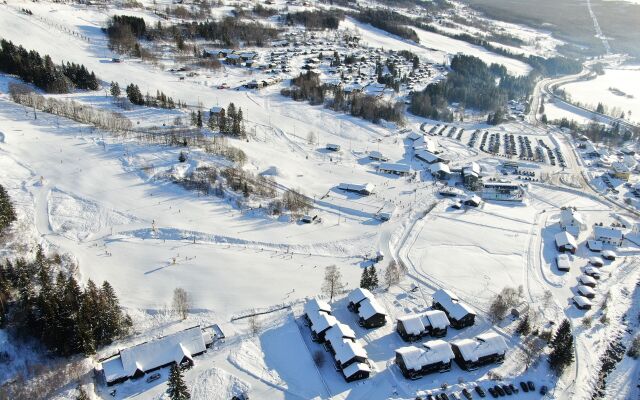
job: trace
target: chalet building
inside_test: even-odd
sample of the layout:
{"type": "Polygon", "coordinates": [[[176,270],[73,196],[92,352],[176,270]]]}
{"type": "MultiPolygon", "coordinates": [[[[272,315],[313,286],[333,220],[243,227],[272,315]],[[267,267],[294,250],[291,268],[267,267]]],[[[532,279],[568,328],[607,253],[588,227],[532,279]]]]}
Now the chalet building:
{"type": "Polygon", "coordinates": [[[452,327],[456,329],[460,329],[474,325],[476,313],[467,305],[459,301],[458,297],[449,290],[439,289],[433,295],[433,309],[444,311],[452,327]]]}
{"type": "Polygon", "coordinates": [[[587,226],[583,217],[580,213],[574,210],[573,208],[568,207],[561,210],[560,215],[560,219],[559,224],[562,229],[571,233],[575,236],[577,236],[581,230],[585,230],[587,226]]]}
{"type": "Polygon", "coordinates": [[[359,317],[358,324],[365,328],[371,329],[380,327],[385,325],[387,314],[383,307],[373,298],[367,298],[361,302],[357,312],[359,317]]]}
{"type": "Polygon", "coordinates": [[[367,289],[361,288],[357,288],[350,292],[347,298],[348,302],[347,308],[353,312],[357,312],[361,302],[368,298],[373,299],[374,297],[372,293],[367,289]]]}
{"type": "Polygon", "coordinates": [[[120,350],[118,354],[101,361],[101,374],[108,386],[125,381],[129,379],[138,378],[148,373],[175,363],[185,367],[194,365],[193,358],[207,351],[207,347],[213,343],[213,335],[198,325],[176,333],[120,350]]]}
{"type": "Polygon", "coordinates": [[[566,254],[558,254],[556,257],[556,265],[558,270],[561,271],[566,271],[564,272],[570,271],[571,266],[571,262],[569,256],[566,254]]]}
{"type": "Polygon", "coordinates": [[[577,243],[575,239],[572,235],[565,231],[555,234],[555,242],[557,250],[561,252],[569,252],[575,254],[577,247],[577,243]]]}
{"type": "Polygon", "coordinates": [[[623,162],[612,162],[610,174],[614,178],[626,181],[624,182],[628,181],[631,173],[631,169],[623,162]]]}
{"type": "Polygon", "coordinates": [[[476,195],[469,195],[471,196],[467,196],[463,201],[463,204],[467,206],[477,207],[480,206],[480,205],[482,201],[480,197],[476,195]]]}
{"type": "Polygon", "coordinates": [[[440,158],[440,157],[433,153],[427,150],[421,149],[419,149],[415,151],[415,157],[419,160],[424,162],[428,164],[433,164],[444,161],[440,158]]]}
{"type": "Polygon", "coordinates": [[[234,65],[240,65],[243,61],[241,57],[237,54],[230,54],[225,57],[225,61],[227,64],[234,65]]]}
{"type": "Polygon", "coordinates": [[[450,345],[444,341],[439,339],[424,343],[422,348],[414,346],[403,347],[396,350],[395,362],[400,369],[404,377],[408,379],[418,379],[428,374],[436,372],[445,372],[451,370],[451,362],[455,357],[450,345]]]}
{"type": "Polygon", "coordinates": [[[445,180],[449,179],[451,176],[451,171],[448,165],[441,162],[436,162],[436,163],[430,166],[430,171],[431,173],[436,179],[445,180]]]}
{"type": "Polygon", "coordinates": [[[356,362],[358,363],[353,363],[345,368],[342,369],[341,372],[344,378],[348,382],[352,382],[354,381],[368,378],[370,376],[371,370],[368,363],[356,362]]]}
{"type": "Polygon", "coordinates": [[[381,163],[378,167],[378,171],[382,173],[398,175],[402,176],[411,174],[413,172],[411,166],[406,164],[390,163],[381,163]]]}
{"type": "Polygon", "coordinates": [[[334,343],[340,344],[343,340],[348,340],[354,342],[356,341],[355,333],[348,325],[338,322],[327,331],[325,335],[325,347],[328,351],[333,352],[332,348],[334,343]]]}
{"type": "Polygon", "coordinates": [[[427,335],[435,337],[441,337],[446,336],[448,327],[450,324],[446,314],[440,310],[430,310],[422,313],[398,317],[396,329],[398,333],[404,341],[409,342],[417,341],[427,335]]]}
{"type": "Polygon", "coordinates": [[[589,299],[593,299],[595,297],[596,293],[594,289],[588,286],[584,285],[580,285],[576,287],[576,289],[579,295],[583,296],[589,299]]]}
{"type": "Polygon", "coordinates": [[[594,236],[595,240],[600,241],[605,244],[616,246],[621,246],[623,241],[624,236],[621,230],[612,227],[596,226],[594,228],[594,236]]]}
{"type": "Polygon", "coordinates": [[[333,356],[336,369],[341,372],[347,382],[367,378],[371,371],[368,364],[368,356],[366,351],[355,339],[355,335],[349,327],[343,324],[338,323],[329,330],[326,335],[326,348],[333,356]]]}
{"type": "Polygon", "coordinates": [[[370,183],[362,184],[358,184],[340,183],[338,186],[339,189],[349,192],[351,192],[366,196],[373,194],[375,190],[375,185],[370,183]]]}
{"type": "Polygon", "coordinates": [[[377,151],[372,151],[370,152],[369,153],[369,159],[376,161],[380,161],[385,162],[389,160],[389,158],[383,155],[381,152],[377,151]]]}
{"type": "Polygon", "coordinates": [[[479,165],[475,162],[471,162],[468,166],[463,167],[461,171],[462,180],[465,187],[471,190],[477,190],[481,185],[481,169],[479,165]]]}
{"type": "Polygon", "coordinates": [[[454,354],[456,363],[464,370],[474,370],[482,366],[494,363],[503,363],[507,349],[507,345],[503,337],[493,332],[488,332],[471,339],[464,339],[451,342],[451,346],[454,354]]]}
{"type": "Polygon", "coordinates": [[[592,305],[591,301],[585,297],[578,295],[577,295],[572,298],[573,302],[578,309],[583,310],[587,310],[591,309],[592,305]]]}
{"type": "Polygon", "coordinates": [[[595,278],[586,274],[586,267],[585,269],[585,275],[583,275],[579,276],[578,280],[582,285],[594,288],[596,287],[597,282],[595,278]]]}

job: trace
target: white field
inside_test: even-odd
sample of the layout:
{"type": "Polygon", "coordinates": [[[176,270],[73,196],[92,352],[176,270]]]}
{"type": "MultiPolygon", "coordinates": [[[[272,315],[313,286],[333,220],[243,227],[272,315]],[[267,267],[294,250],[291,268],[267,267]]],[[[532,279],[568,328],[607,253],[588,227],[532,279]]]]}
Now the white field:
{"type": "Polygon", "coordinates": [[[632,67],[615,69],[605,69],[605,74],[589,81],[571,83],[563,86],[567,93],[571,95],[572,100],[595,107],[600,101],[610,109],[617,108],[620,112],[624,112],[626,117],[634,121],[640,121],[640,67],[636,66],[632,67]],[[616,88],[623,92],[631,97],[617,95],[611,92],[608,88],[616,88]]]}
{"type": "MultiPolygon", "coordinates": [[[[638,275],[636,247],[621,248],[621,259],[602,268],[606,274],[598,285],[596,301],[601,305],[608,290],[613,294],[606,311],[611,323],[600,325],[601,306],[584,314],[568,303],[589,253],[583,245],[590,232],[580,235],[581,245],[571,273],[561,274],[553,267],[553,235],[558,232],[558,209],[571,204],[584,212],[588,224],[613,221],[611,206],[598,198],[569,189],[533,184],[524,204],[485,203],[481,208],[456,211],[434,193],[440,187],[413,157],[409,141],[392,126],[385,127],[283,98],[276,87],[257,92],[218,90],[210,83],[243,78],[239,70],[220,71],[205,84],[197,78],[180,81],[175,76],[134,60],[113,65],[99,29],[106,15],[94,9],[41,2],[14,2],[90,36],[89,43],[50,24],[0,6],[0,35],[58,59],[83,63],[105,81],[133,82],[152,92],[159,90],[192,104],[202,101],[205,107],[232,101],[246,112],[249,142],[229,140],[248,154],[247,170],[256,173],[270,171],[282,187],[299,188],[315,200],[315,212],[323,223],[306,225],[257,210],[240,212],[233,198],[201,197],[159,177],[166,173],[178,175],[199,165],[225,165],[225,161],[191,148],[188,163],[177,163],[180,148],[147,145],[114,137],[40,112],[36,121],[31,113],[7,99],[5,77],[0,78],[0,181],[18,205],[19,227],[30,247],[39,242],[51,250],[73,253],[78,263],[81,280],[110,281],[136,324],[136,335],[100,350],[100,356],[190,325],[220,323],[228,340],[200,357],[185,377],[195,399],[223,399],[248,389],[253,399],[411,399],[463,378],[466,382],[485,381],[490,370],[501,374],[507,382],[530,378],[555,388],[559,398],[587,398],[608,339],[623,329],[619,321],[638,296],[632,290],[638,275]],[[377,251],[408,266],[408,274],[401,284],[376,294],[391,318],[425,309],[435,288],[450,288],[479,312],[477,324],[472,328],[448,333],[447,341],[493,330],[505,337],[511,349],[504,364],[465,373],[455,366],[450,373],[431,375],[414,382],[403,379],[392,362],[394,350],[404,344],[394,332],[393,322],[372,332],[359,328],[341,298],[335,302],[336,316],[354,329],[372,360],[374,374],[369,380],[346,384],[328,360],[317,370],[311,357],[320,346],[310,342],[307,328],[299,326],[300,303],[307,297],[319,294],[325,265],[338,265],[348,288],[358,287],[364,259],[377,251]],[[569,317],[576,333],[578,362],[559,380],[551,376],[544,362],[526,371],[518,359],[519,336],[513,334],[514,320],[492,326],[486,312],[491,295],[508,286],[523,286],[523,299],[535,312],[540,326],[569,317]],[[410,163],[420,172],[414,181],[378,174],[365,153],[378,149],[393,161],[410,163]],[[284,303],[292,307],[262,318],[263,332],[251,338],[246,321],[230,322],[231,317],[253,309],[271,309],[284,303]],[[174,287],[184,287],[193,298],[193,313],[182,323],[166,311],[174,287]],[[378,194],[363,198],[335,191],[338,182],[375,183],[378,194]],[[381,225],[372,215],[383,207],[396,207],[392,220],[381,225]],[[341,144],[343,151],[337,155],[323,151],[326,142],[341,144]],[[594,316],[593,328],[581,327],[584,315],[594,316]],[[551,304],[542,306],[546,289],[552,292],[551,304]],[[309,144],[306,137],[312,131],[319,144],[309,144]],[[435,201],[439,204],[424,218],[424,211],[435,201]]],[[[461,124],[466,133],[461,142],[437,136],[438,146],[456,167],[476,159],[491,176],[501,160],[465,146],[474,129],[527,135],[553,145],[557,141],[545,131],[523,124],[506,124],[493,129],[481,124],[461,124]]],[[[143,379],[116,386],[116,398],[160,399],[166,389],[166,368],[160,380],[147,384],[143,379]]],[[[427,58],[441,53],[359,26],[368,44],[390,48],[408,48],[427,58]]],[[[181,113],[137,107],[123,114],[144,126],[170,121],[181,113]]],[[[67,96],[98,107],[116,108],[100,91],[67,96]]],[[[632,395],[635,374],[615,374],[620,389],[609,397],[632,395]]],[[[11,343],[6,348],[23,358],[37,359],[11,343]]],[[[428,37],[447,52],[460,45],[428,37]]],[[[408,126],[418,131],[421,122],[436,123],[409,117],[408,126]]],[[[108,388],[96,385],[99,398],[111,398],[108,388]]],[[[536,172],[558,173],[558,168],[536,165],[536,172]]],[[[71,389],[56,398],[74,398],[71,389]]],[[[5,335],[0,330],[0,343],[5,347],[5,335]]]]}

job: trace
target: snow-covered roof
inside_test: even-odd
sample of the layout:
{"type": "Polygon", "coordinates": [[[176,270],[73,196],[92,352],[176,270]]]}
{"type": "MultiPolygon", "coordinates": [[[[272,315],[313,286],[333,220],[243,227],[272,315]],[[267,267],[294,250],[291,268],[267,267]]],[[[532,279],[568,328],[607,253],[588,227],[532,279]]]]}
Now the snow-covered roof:
{"type": "Polygon", "coordinates": [[[603,245],[602,241],[596,240],[588,240],[588,246],[591,250],[596,251],[601,251],[603,247],[603,245]]]}
{"type": "Polygon", "coordinates": [[[463,359],[467,361],[476,361],[480,358],[488,355],[497,354],[505,354],[508,348],[506,343],[503,337],[493,332],[488,332],[471,339],[464,339],[452,342],[453,345],[457,346],[463,359]]]}
{"type": "Polygon", "coordinates": [[[351,360],[355,357],[368,358],[367,352],[359,343],[349,340],[343,340],[338,343],[331,342],[332,346],[335,353],[335,358],[341,365],[351,360]]]}
{"type": "Polygon", "coordinates": [[[355,340],[355,332],[347,325],[339,322],[334,325],[326,332],[325,336],[326,340],[332,343],[340,343],[344,338],[355,340]]]}
{"type": "Polygon", "coordinates": [[[436,155],[429,151],[422,149],[420,149],[415,151],[415,157],[419,159],[428,163],[434,163],[441,159],[436,155]]]}
{"type": "Polygon", "coordinates": [[[479,205],[480,203],[481,205],[482,200],[480,196],[474,194],[467,196],[464,200],[464,202],[467,202],[479,205]]]}
{"type": "Polygon", "coordinates": [[[449,316],[457,320],[461,319],[467,315],[471,314],[475,315],[475,313],[469,306],[465,304],[460,302],[456,295],[450,291],[445,289],[438,289],[433,295],[433,300],[440,304],[447,312],[449,316]]]}
{"type": "MultiPolygon", "coordinates": [[[[595,279],[593,277],[586,275],[582,275],[578,278],[581,283],[586,284],[593,284],[595,285],[597,283],[595,279]]],[[[587,272],[587,268],[586,269],[585,267],[585,272],[587,272]]],[[[588,267],[588,268],[592,268],[593,267],[588,267]]]]}
{"type": "Polygon", "coordinates": [[[445,313],[440,310],[431,310],[420,313],[411,315],[406,315],[398,318],[402,323],[405,329],[408,334],[417,335],[425,331],[428,326],[438,329],[443,329],[448,327],[450,323],[445,313]]]}
{"type": "Polygon", "coordinates": [[[620,240],[623,238],[623,232],[618,229],[610,227],[596,226],[594,228],[594,235],[596,239],[605,238],[605,239],[620,240]]]}
{"type": "Polygon", "coordinates": [[[449,344],[442,340],[434,340],[423,343],[423,348],[412,346],[403,347],[396,350],[396,353],[401,356],[407,369],[419,371],[423,366],[439,363],[439,362],[446,363],[450,362],[455,356],[449,344]]]}
{"type": "Polygon", "coordinates": [[[391,171],[407,173],[411,172],[411,166],[406,164],[392,163],[381,163],[378,168],[380,170],[391,171]]]}
{"type": "Polygon", "coordinates": [[[206,347],[202,330],[199,325],[185,330],[121,350],[120,349],[119,355],[104,362],[103,365],[104,374],[107,382],[120,378],[133,376],[136,371],[139,370],[144,372],[172,362],[181,362],[185,357],[191,358],[193,354],[198,354],[206,351],[206,347]]]}
{"type": "Polygon", "coordinates": [[[324,331],[330,327],[335,325],[339,322],[335,317],[329,314],[323,312],[314,313],[308,314],[309,318],[311,322],[311,328],[316,334],[324,331]]]}
{"type": "Polygon", "coordinates": [[[219,106],[214,106],[210,108],[210,112],[214,114],[216,114],[220,113],[223,109],[223,107],[219,106]]]}
{"type": "Polygon", "coordinates": [[[368,364],[364,363],[352,363],[352,364],[343,369],[342,371],[345,377],[348,378],[356,374],[357,373],[362,371],[367,372],[371,372],[371,370],[368,364]]]}
{"type": "Polygon", "coordinates": [[[384,161],[388,160],[388,158],[378,151],[372,151],[370,152],[369,153],[369,157],[373,159],[378,160],[384,161]]]}
{"type": "Polygon", "coordinates": [[[372,183],[360,184],[340,183],[338,186],[339,189],[350,191],[366,193],[373,193],[375,189],[375,185],[371,184],[372,183]]]}
{"type": "Polygon", "coordinates": [[[373,298],[367,298],[362,301],[358,310],[358,315],[362,318],[366,320],[378,314],[386,315],[384,308],[373,298]]]}
{"type": "Polygon", "coordinates": [[[571,265],[570,259],[568,255],[566,254],[558,254],[556,257],[556,261],[558,269],[569,269],[571,265]]]}
{"type": "Polygon", "coordinates": [[[464,167],[463,168],[463,173],[467,173],[471,172],[477,175],[480,175],[481,169],[479,164],[475,162],[471,162],[470,164],[464,167]]]}
{"type": "Polygon", "coordinates": [[[414,141],[419,139],[423,137],[423,135],[418,133],[414,131],[411,131],[407,136],[407,138],[414,141]]]}
{"type": "Polygon", "coordinates": [[[582,285],[580,285],[576,288],[579,294],[586,296],[591,295],[595,295],[596,293],[594,289],[588,286],[582,285]]]}
{"type": "Polygon", "coordinates": [[[306,314],[317,313],[321,311],[328,313],[332,313],[332,308],[326,301],[316,298],[312,298],[305,303],[304,307],[304,311],[306,314]]]}
{"type": "Polygon", "coordinates": [[[575,238],[567,232],[563,231],[555,235],[555,241],[557,246],[559,247],[568,246],[572,246],[573,248],[577,248],[577,244],[575,238]]]}
{"type": "Polygon", "coordinates": [[[435,173],[442,172],[449,174],[450,173],[450,169],[448,165],[444,163],[440,162],[436,162],[438,163],[433,164],[430,168],[431,173],[435,173]]]}
{"type": "Polygon", "coordinates": [[[583,307],[589,305],[587,306],[592,306],[592,302],[584,296],[577,295],[573,297],[573,300],[578,306],[583,307]]]}
{"type": "Polygon", "coordinates": [[[348,296],[348,301],[353,304],[357,304],[361,302],[363,300],[367,298],[369,298],[373,299],[374,297],[372,293],[369,290],[361,288],[355,288],[348,296]]]}
{"type": "Polygon", "coordinates": [[[578,225],[579,226],[586,226],[583,216],[578,212],[573,210],[573,209],[569,207],[564,209],[560,213],[560,219],[561,225],[566,226],[578,225]]]}

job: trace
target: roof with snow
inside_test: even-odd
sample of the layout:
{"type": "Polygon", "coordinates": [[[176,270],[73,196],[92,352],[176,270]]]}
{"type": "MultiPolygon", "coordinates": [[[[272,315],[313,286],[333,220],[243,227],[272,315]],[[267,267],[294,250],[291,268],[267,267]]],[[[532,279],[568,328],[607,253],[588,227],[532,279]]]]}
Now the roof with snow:
{"type": "Polygon", "coordinates": [[[339,189],[356,192],[363,193],[373,193],[375,189],[375,185],[374,185],[370,183],[360,184],[340,183],[338,186],[339,189]]]}
{"type": "Polygon", "coordinates": [[[400,355],[403,360],[405,365],[408,369],[416,371],[427,365],[430,365],[442,362],[443,363],[449,363],[455,356],[449,344],[442,340],[434,340],[424,343],[422,348],[411,346],[402,347],[396,350],[396,354],[400,355]]]}
{"type": "Polygon", "coordinates": [[[563,231],[555,235],[555,240],[557,247],[572,246],[573,248],[577,248],[577,244],[575,238],[567,232],[563,231]]]}
{"type": "MultiPolygon", "coordinates": [[[[582,275],[578,278],[581,283],[586,284],[594,284],[594,286],[597,282],[593,277],[586,275],[582,275]]],[[[589,272],[587,270],[587,268],[593,268],[591,267],[587,267],[586,269],[585,267],[585,272],[589,272]]]]}
{"type": "Polygon", "coordinates": [[[333,344],[334,343],[340,343],[344,338],[355,340],[355,332],[347,325],[339,322],[334,325],[326,332],[325,336],[326,340],[333,344]]]}
{"type": "Polygon", "coordinates": [[[307,314],[311,322],[311,329],[317,334],[322,332],[338,323],[338,321],[334,316],[321,312],[313,313],[307,314]]]}
{"type": "Polygon", "coordinates": [[[415,157],[423,161],[432,164],[430,163],[435,163],[441,159],[436,155],[429,151],[422,149],[420,149],[415,151],[415,157]]]}
{"type": "Polygon", "coordinates": [[[465,304],[460,302],[456,295],[450,291],[445,289],[438,289],[432,296],[434,301],[438,303],[446,310],[450,317],[459,320],[465,317],[466,315],[471,314],[475,315],[475,313],[469,306],[465,304]]]}
{"type": "Polygon", "coordinates": [[[362,301],[358,310],[358,315],[362,318],[366,320],[378,314],[387,315],[383,307],[373,298],[367,298],[362,301]]]}
{"type": "Polygon", "coordinates": [[[369,151],[369,156],[371,159],[384,161],[388,160],[388,158],[378,151],[371,151],[370,153],[369,151]]]}
{"type": "Polygon", "coordinates": [[[594,235],[596,239],[602,238],[616,240],[622,240],[624,234],[619,229],[608,227],[598,226],[594,226],[594,235]]]}
{"type": "Polygon", "coordinates": [[[592,306],[592,302],[584,296],[577,295],[573,297],[573,301],[580,307],[588,306],[592,306]]]}
{"type": "Polygon", "coordinates": [[[584,296],[593,295],[593,297],[596,293],[594,289],[588,286],[583,285],[580,285],[576,288],[578,292],[579,293],[584,296]]]}
{"type": "Polygon", "coordinates": [[[381,163],[378,168],[379,170],[390,171],[396,172],[407,173],[411,172],[411,166],[407,164],[391,163],[381,163]]]}
{"type": "Polygon", "coordinates": [[[328,313],[332,313],[332,307],[326,301],[316,298],[312,298],[305,303],[304,308],[304,313],[309,314],[314,312],[316,313],[322,311],[328,313]]]}
{"type": "Polygon", "coordinates": [[[596,240],[588,240],[588,246],[591,250],[596,251],[601,251],[603,247],[603,245],[602,241],[596,240]]]}
{"type": "Polygon", "coordinates": [[[440,162],[434,163],[436,164],[431,165],[430,169],[431,173],[435,174],[441,172],[449,174],[451,172],[449,167],[447,164],[440,162]]]}
{"type": "Polygon", "coordinates": [[[364,300],[366,298],[368,298],[373,299],[374,297],[372,293],[369,290],[361,288],[355,288],[348,296],[348,301],[353,304],[357,304],[364,300]]]}
{"type": "Polygon", "coordinates": [[[349,340],[342,340],[338,343],[331,342],[332,346],[335,353],[335,359],[341,364],[347,363],[351,360],[356,357],[364,358],[364,359],[368,358],[367,352],[359,343],[349,340]]]}
{"type": "Polygon", "coordinates": [[[185,357],[191,359],[194,354],[198,354],[206,351],[205,341],[201,327],[199,325],[188,329],[121,350],[118,355],[102,363],[105,378],[108,383],[120,378],[131,377],[139,370],[143,372],[174,362],[180,363],[185,357]]]}
{"type": "Polygon", "coordinates": [[[438,329],[443,329],[448,327],[450,323],[445,313],[439,310],[430,310],[421,313],[410,315],[406,315],[398,318],[398,321],[401,321],[405,329],[408,334],[417,335],[421,334],[429,326],[438,329]]]}
{"type": "Polygon", "coordinates": [[[418,133],[414,131],[411,131],[407,136],[407,138],[414,141],[419,139],[423,137],[423,135],[418,133]]]}
{"type": "Polygon", "coordinates": [[[465,174],[472,173],[476,175],[480,175],[481,169],[479,164],[475,162],[471,162],[470,164],[464,167],[463,166],[462,172],[465,174]]]}
{"type": "Polygon", "coordinates": [[[452,342],[453,345],[457,346],[463,359],[467,361],[477,361],[482,357],[494,354],[505,354],[508,348],[506,343],[503,337],[493,332],[488,332],[471,339],[463,339],[452,342]]]}
{"type": "Polygon", "coordinates": [[[583,216],[578,212],[569,207],[561,210],[560,215],[560,222],[562,226],[574,226],[576,225],[580,227],[585,227],[586,225],[583,216]]]}
{"type": "Polygon", "coordinates": [[[353,363],[342,370],[343,373],[346,378],[348,378],[356,374],[357,373],[362,371],[367,372],[371,372],[371,370],[368,364],[364,363],[353,363]]]}

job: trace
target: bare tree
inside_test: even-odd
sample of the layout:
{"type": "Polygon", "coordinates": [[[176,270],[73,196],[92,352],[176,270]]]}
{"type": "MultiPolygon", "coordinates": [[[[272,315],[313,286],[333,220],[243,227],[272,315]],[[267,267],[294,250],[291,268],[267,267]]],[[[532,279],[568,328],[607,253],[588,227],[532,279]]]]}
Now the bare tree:
{"type": "Polygon", "coordinates": [[[248,318],[249,328],[249,330],[252,336],[257,336],[260,332],[262,328],[262,324],[257,315],[253,315],[248,318]]]}
{"type": "Polygon", "coordinates": [[[399,283],[402,273],[401,268],[395,260],[391,260],[389,264],[385,270],[384,275],[384,280],[388,287],[399,283]]]}
{"type": "Polygon", "coordinates": [[[342,276],[340,272],[335,265],[326,266],[324,280],[322,287],[322,292],[330,297],[330,301],[332,301],[334,297],[344,289],[345,285],[342,281],[342,276]]]}
{"type": "Polygon", "coordinates": [[[525,368],[527,369],[536,362],[539,358],[545,345],[545,341],[536,336],[531,335],[527,337],[523,340],[519,355],[520,360],[525,364],[525,368]]]}
{"type": "Polygon", "coordinates": [[[180,288],[175,288],[173,295],[173,309],[175,313],[179,315],[182,319],[186,319],[189,312],[191,306],[191,302],[188,293],[184,289],[180,288]]]}

